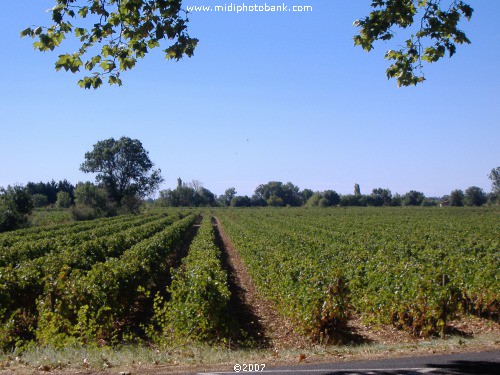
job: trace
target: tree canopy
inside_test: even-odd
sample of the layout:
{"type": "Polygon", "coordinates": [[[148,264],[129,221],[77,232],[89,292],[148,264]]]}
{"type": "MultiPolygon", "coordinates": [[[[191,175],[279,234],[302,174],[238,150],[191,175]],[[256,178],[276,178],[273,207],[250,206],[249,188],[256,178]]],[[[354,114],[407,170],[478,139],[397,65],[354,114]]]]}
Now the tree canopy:
{"type": "Polygon", "coordinates": [[[169,189],[160,191],[160,196],[156,202],[161,206],[170,207],[189,207],[212,206],[216,206],[216,197],[211,191],[203,187],[203,185],[200,181],[194,180],[188,184],[182,182],[181,178],[178,178],[178,184],[176,189],[174,190],[169,189]]]}
{"type": "Polygon", "coordinates": [[[360,46],[367,51],[372,51],[374,42],[379,40],[386,41],[392,40],[396,35],[395,28],[406,29],[416,25],[416,31],[410,35],[398,49],[386,51],[385,58],[393,62],[386,71],[387,78],[395,78],[399,86],[415,85],[424,81],[425,77],[422,70],[424,62],[430,63],[435,62],[442,58],[447,54],[451,57],[456,53],[456,44],[471,43],[465,33],[458,28],[459,23],[463,18],[470,20],[473,10],[468,4],[458,0],[451,1],[433,0],[373,0],[371,5],[374,10],[366,17],[355,21],[353,25],[360,28],[359,34],[354,37],[355,44],[360,46]]]}
{"type": "Polygon", "coordinates": [[[302,198],[299,187],[296,186],[290,182],[284,184],[279,181],[271,181],[267,183],[259,185],[255,190],[255,195],[259,198],[263,199],[268,205],[273,206],[283,206],[287,205],[294,206],[300,206],[302,203],[302,198]]]}
{"type": "Polygon", "coordinates": [[[123,137],[118,140],[112,138],[101,141],[94,145],[93,150],[85,154],[85,162],[81,164],[80,169],[84,172],[89,173],[97,173],[96,178],[97,182],[103,184],[110,198],[120,206],[125,198],[144,197],[154,192],[163,180],[160,169],[153,170],[154,165],[149,158],[148,153],[143,147],[140,141],[131,139],[127,137],[123,137]]]}
{"type": "Polygon", "coordinates": [[[449,198],[449,202],[450,206],[463,206],[464,197],[464,192],[460,189],[454,189],[450,194],[449,198]]]}
{"type": "Polygon", "coordinates": [[[103,82],[103,78],[107,78],[108,83],[121,85],[120,72],[132,69],[138,60],[142,58],[151,50],[160,46],[161,42],[167,41],[172,43],[164,50],[165,58],[178,60],[185,56],[192,56],[198,40],[190,37],[187,33],[187,12],[182,9],[182,0],[57,0],[51,10],[52,23],[49,27],[39,26],[28,27],[21,32],[21,36],[29,36],[36,39],[33,48],[43,51],[53,50],[61,45],[64,39],[72,35],[81,43],[76,52],[61,54],[55,65],[56,70],[62,69],[76,73],[83,69],[89,73],[77,82],[83,88],[98,88],[103,82]]]}
{"type": "Polygon", "coordinates": [[[487,196],[485,192],[480,188],[476,186],[471,186],[465,190],[464,196],[464,200],[467,205],[472,206],[480,206],[487,202],[487,196]]]}
{"type": "Polygon", "coordinates": [[[17,229],[20,228],[28,223],[28,217],[31,213],[34,207],[32,197],[28,190],[21,186],[9,186],[6,188],[0,188],[0,232],[17,229]]]}
{"type": "Polygon", "coordinates": [[[58,193],[63,191],[68,193],[72,201],[74,200],[74,186],[70,182],[65,179],[60,181],[57,184],[53,179],[48,182],[40,182],[36,183],[32,182],[27,182],[26,187],[27,191],[32,195],[42,195],[46,197],[46,201],[45,205],[50,204],[56,203],[58,193]]]}
{"type": "Polygon", "coordinates": [[[497,168],[493,168],[488,176],[491,181],[492,185],[492,193],[499,194],[500,194],[500,167],[495,167],[497,168]]]}
{"type": "MultiPolygon", "coordinates": [[[[60,54],[54,68],[77,73],[83,70],[87,72],[77,83],[83,88],[99,88],[106,78],[108,83],[121,85],[120,72],[131,69],[151,50],[166,42],[170,44],[163,51],[167,59],[179,60],[185,56],[191,57],[199,40],[189,36],[187,30],[188,12],[182,8],[182,0],[56,0],[51,10],[52,24],[48,26],[31,26],[21,32],[21,36],[28,36],[35,39],[34,48],[43,51],[53,50],[61,45],[64,39],[73,36],[80,45],[76,52],[60,54]]],[[[399,86],[415,85],[425,80],[422,70],[424,62],[436,62],[447,54],[451,57],[455,54],[457,44],[470,43],[465,33],[457,28],[462,19],[470,20],[474,9],[462,1],[426,0],[371,0],[372,11],[367,17],[354,21],[354,26],[359,27],[359,34],[354,37],[354,44],[370,52],[377,40],[388,41],[396,36],[395,28],[406,29],[416,25],[417,29],[405,42],[403,46],[387,52],[384,58],[393,61],[386,72],[387,78],[395,78],[399,86]]]]}

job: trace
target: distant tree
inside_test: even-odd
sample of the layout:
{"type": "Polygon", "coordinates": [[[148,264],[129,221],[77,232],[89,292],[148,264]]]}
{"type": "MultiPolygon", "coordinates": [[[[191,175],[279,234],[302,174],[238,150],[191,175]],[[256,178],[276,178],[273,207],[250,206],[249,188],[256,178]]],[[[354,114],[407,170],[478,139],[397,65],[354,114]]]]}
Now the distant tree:
{"type": "Polygon", "coordinates": [[[29,216],[34,208],[32,196],[28,190],[21,186],[15,186],[13,187],[9,186],[6,188],[0,188],[0,232],[17,229],[27,225],[29,216]]]}
{"type": "Polygon", "coordinates": [[[172,191],[171,189],[167,189],[165,190],[161,190],[159,193],[159,197],[156,199],[155,204],[162,207],[172,207],[179,206],[174,204],[172,195],[172,191]]]}
{"type": "Polygon", "coordinates": [[[114,204],[108,200],[106,190],[102,187],[94,185],[92,182],[86,181],[88,182],[81,182],[77,183],[74,190],[75,198],[75,204],[70,211],[75,220],[88,220],[106,216],[112,216],[116,214],[116,208],[114,204]]]}
{"type": "Polygon", "coordinates": [[[497,168],[492,169],[489,175],[488,176],[492,183],[492,190],[489,197],[491,203],[496,203],[500,202],[500,167],[495,167],[497,168]]]}
{"type": "Polygon", "coordinates": [[[299,187],[296,186],[290,182],[284,184],[278,181],[272,181],[265,184],[261,184],[256,188],[255,193],[260,199],[262,199],[269,205],[270,201],[274,205],[281,205],[300,206],[302,202],[302,198],[299,187]]]}
{"type": "Polygon", "coordinates": [[[359,197],[358,195],[359,206],[365,206],[363,207],[370,206],[375,206],[375,201],[371,195],[360,195],[359,197]]]}
{"type": "Polygon", "coordinates": [[[266,200],[267,205],[273,207],[284,206],[285,204],[283,199],[282,198],[278,196],[273,194],[266,200]]]}
{"type": "Polygon", "coordinates": [[[196,191],[196,195],[195,195],[197,202],[196,206],[201,206],[212,207],[216,205],[216,201],[215,196],[211,191],[203,187],[201,187],[196,191]]]}
{"type": "Polygon", "coordinates": [[[403,204],[403,197],[399,194],[397,193],[392,197],[390,205],[393,206],[402,206],[403,204]]]}
{"type": "Polygon", "coordinates": [[[160,196],[157,200],[157,204],[161,206],[184,207],[214,206],[216,205],[215,195],[210,191],[202,186],[201,182],[195,180],[188,184],[183,183],[179,177],[177,188],[173,190],[169,189],[160,191],[160,196]]]}
{"type": "Polygon", "coordinates": [[[44,194],[47,198],[48,204],[55,204],[58,190],[58,184],[53,180],[47,183],[41,182],[38,183],[30,182],[27,183],[26,188],[30,194],[34,195],[35,194],[44,194]]]}
{"type": "Polygon", "coordinates": [[[235,207],[247,207],[251,206],[251,198],[247,196],[233,196],[232,200],[231,198],[230,206],[235,207]]]}
{"type": "Polygon", "coordinates": [[[377,188],[372,190],[372,192],[371,196],[373,201],[373,205],[378,206],[389,206],[391,203],[392,198],[392,194],[390,190],[388,189],[377,188]]]}
{"type": "Polygon", "coordinates": [[[302,196],[299,187],[290,182],[287,182],[283,187],[283,196],[282,198],[285,204],[285,205],[296,206],[301,206],[302,204],[302,196]]]}
{"type": "Polygon", "coordinates": [[[307,201],[305,205],[307,207],[317,207],[320,205],[319,203],[322,198],[322,197],[321,193],[317,192],[318,193],[314,193],[307,201]]]}
{"type": "Polygon", "coordinates": [[[85,205],[94,209],[98,211],[106,211],[108,203],[107,200],[107,194],[105,189],[101,187],[95,186],[92,182],[86,181],[88,182],[80,182],[76,184],[74,192],[75,196],[75,203],[81,205],[85,205]]]}
{"type": "Polygon", "coordinates": [[[329,207],[338,205],[340,201],[340,195],[334,191],[330,190],[325,191],[316,193],[311,196],[306,203],[306,207],[329,207]]]}
{"type": "Polygon", "coordinates": [[[463,206],[464,197],[464,193],[462,190],[458,189],[451,191],[449,198],[449,202],[450,206],[463,206]]]}
{"type": "Polygon", "coordinates": [[[60,208],[69,208],[71,205],[72,204],[70,195],[69,193],[64,191],[61,191],[57,193],[56,206],[60,208]]]}
{"type": "Polygon", "coordinates": [[[33,196],[33,195],[38,194],[45,195],[47,198],[48,200],[48,196],[47,193],[45,189],[45,185],[43,182],[37,183],[32,182],[28,182],[25,187],[28,192],[33,196]]]}
{"type": "Polygon", "coordinates": [[[355,196],[359,196],[361,195],[360,186],[358,183],[355,183],[354,188],[354,194],[355,196]]]}
{"type": "Polygon", "coordinates": [[[495,167],[497,168],[493,168],[488,176],[492,183],[492,191],[496,193],[500,193],[500,167],[495,167]]]}
{"type": "Polygon", "coordinates": [[[310,189],[309,189],[305,188],[307,189],[302,190],[301,195],[302,200],[302,204],[306,204],[308,202],[309,198],[313,196],[314,192],[310,189]]]}
{"type": "Polygon", "coordinates": [[[56,183],[56,181],[52,180],[46,183],[42,182],[36,183],[32,182],[28,182],[26,186],[27,191],[32,195],[39,194],[45,195],[47,198],[47,204],[55,204],[56,202],[58,192],[63,191],[69,193],[71,198],[72,202],[74,201],[74,186],[69,182],[65,179],[56,183]]]}
{"type": "Polygon", "coordinates": [[[344,207],[347,206],[361,206],[362,204],[361,199],[361,195],[347,194],[349,195],[341,195],[339,204],[344,207]]]}
{"type": "Polygon", "coordinates": [[[412,190],[411,191],[405,194],[402,199],[403,204],[409,206],[420,206],[424,200],[425,199],[425,195],[421,192],[420,192],[412,190]]]}
{"type": "Polygon", "coordinates": [[[192,180],[192,181],[187,184],[187,185],[195,191],[198,191],[202,189],[203,187],[203,183],[201,181],[197,180],[192,180]]]}
{"type": "Polygon", "coordinates": [[[63,180],[58,182],[57,187],[57,193],[63,191],[63,192],[67,192],[69,194],[72,204],[74,201],[74,191],[75,187],[68,181],[65,179],[63,180]]]}
{"type": "Polygon", "coordinates": [[[90,173],[97,173],[96,177],[96,181],[104,186],[111,200],[120,206],[124,197],[133,197],[142,198],[154,192],[163,180],[160,169],[153,170],[154,165],[149,158],[148,153],[143,147],[140,141],[131,139],[127,137],[123,137],[118,140],[112,138],[101,141],[94,145],[93,150],[85,154],[85,161],[80,168],[83,172],[90,173]]]}
{"type": "Polygon", "coordinates": [[[232,199],[236,196],[237,192],[235,188],[233,187],[226,189],[223,195],[219,197],[220,203],[224,206],[230,206],[231,204],[232,199]]]}
{"type": "Polygon", "coordinates": [[[476,186],[471,186],[465,190],[464,199],[465,204],[469,206],[480,206],[486,203],[487,201],[487,196],[485,192],[480,188],[476,186]]]}
{"type": "Polygon", "coordinates": [[[256,193],[252,195],[251,200],[251,206],[258,207],[266,206],[267,204],[265,200],[260,194],[256,193]]]}
{"type": "Polygon", "coordinates": [[[322,197],[319,203],[320,206],[325,207],[335,206],[339,204],[340,202],[340,195],[336,192],[332,190],[327,190],[322,193],[322,197]]]}
{"type": "Polygon", "coordinates": [[[449,206],[450,204],[450,195],[444,195],[439,199],[438,200],[438,204],[441,206],[449,206]]]}
{"type": "Polygon", "coordinates": [[[48,205],[48,200],[46,195],[44,194],[33,194],[32,197],[34,207],[41,208],[39,207],[44,207],[48,205]]]}
{"type": "Polygon", "coordinates": [[[140,209],[143,203],[142,198],[141,200],[138,196],[132,195],[125,195],[121,201],[121,205],[118,210],[118,213],[125,214],[138,214],[140,213],[140,209]]]}
{"type": "Polygon", "coordinates": [[[438,200],[434,198],[424,198],[424,199],[421,204],[421,206],[428,207],[437,206],[438,204],[438,200]]]}

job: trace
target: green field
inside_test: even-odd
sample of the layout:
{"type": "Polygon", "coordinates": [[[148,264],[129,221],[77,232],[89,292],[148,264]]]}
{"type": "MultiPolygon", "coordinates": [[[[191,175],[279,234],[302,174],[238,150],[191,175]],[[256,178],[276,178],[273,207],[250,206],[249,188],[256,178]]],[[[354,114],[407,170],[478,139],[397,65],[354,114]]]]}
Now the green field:
{"type": "Polygon", "coordinates": [[[209,209],[198,211],[172,209],[151,213],[21,230],[0,235],[0,346],[5,350],[27,347],[31,344],[56,346],[79,345],[114,345],[146,342],[160,344],[172,339],[219,343],[236,334],[230,331],[239,327],[230,320],[228,279],[212,224],[212,216],[217,218],[246,265],[259,293],[274,304],[279,314],[293,322],[297,331],[321,342],[336,342],[336,338],[348,329],[347,324],[351,317],[360,315],[367,324],[390,324],[422,337],[444,334],[447,323],[458,315],[473,315],[499,320],[499,271],[500,212],[498,208],[330,208],[326,209],[288,208],[256,208],[252,209],[209,209]]]}
{"type": "Polygon", "coordinates": [[[426,336],[443,332],[446,322],[458,313],[473,314],[498,319],[499,305],[499,257],[500,225],[498,209],[351,208],[341,209],[226,210],[219,213],[222,224],[236,247],[243,257],[261,293],[275,302],[282,314],[291,318],[302,331],[316,337],[333,338],[335,332],[344,328],[351,313],[360,313],[368,321],[394,324],[398,327],[410,329],[414,334],[426,336]]]}

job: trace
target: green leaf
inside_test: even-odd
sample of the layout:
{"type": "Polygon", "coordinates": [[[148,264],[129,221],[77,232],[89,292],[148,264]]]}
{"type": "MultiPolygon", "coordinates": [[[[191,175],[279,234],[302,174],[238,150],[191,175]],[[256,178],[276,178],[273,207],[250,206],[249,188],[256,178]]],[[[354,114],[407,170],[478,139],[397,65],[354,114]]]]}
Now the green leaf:
{"type": "Polygon", "coordinates": [[[29,27],[20,32],[21,37],[29,36],[33,37],[34,35],[34,34],[33,30],[29,27]]]}
{"type": "Polygon", "coordinates": [[[101,61],[100,65],[103,70],[108,72],[113,70],[116,68],[116,64],[112,61],[110,60],[106,60],[102,62],[101,61]]]}
{"type": "Polygon", "coordinates": [[[82,18],[86,18],[87,15],[89,10],[89,7],[85,6],[81,8],[78,12],[78,13],[82,18]]]}
{"type": "Polygon", "coordinates": [[[67,71],[69,68],[69,64],[68,62],[70,58],[70,55],[66,54],[62,55],[59,55],[59,58],[55,65],[56,71],[58,71],[62,68],[63,68],[67,71]]]}
{"type": "Polygon", "coordinates": [[[156,40],[150,39],[152,40],[149,40],[147,44],[150,49],[152,49],[156,47],[159,47],[160,45],[158,41],[156,40]]]}
{"type": "Polygon", "coordinates": [[[108,82],[110,85],[114,84],[118,84],[118,86],[122,86],[122,82],[121,79],[114,75],[111,75],[108,80],[108,82]]]}
{"type": "Polygon", "coordinates": [[[75,31],[75,36],[78,37],[86,36],[87,34],[87,30],[83,28],[76,28],[75,31]]]}

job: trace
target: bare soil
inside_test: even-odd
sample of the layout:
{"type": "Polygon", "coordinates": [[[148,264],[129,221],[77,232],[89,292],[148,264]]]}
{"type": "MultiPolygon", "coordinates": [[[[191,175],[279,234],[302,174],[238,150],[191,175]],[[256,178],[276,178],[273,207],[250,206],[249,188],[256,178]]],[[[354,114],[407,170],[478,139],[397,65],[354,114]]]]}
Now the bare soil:
{"type": "Polygon", "coordinates": [[[230,287],[232,294],[231,307],[232,311],[252,339],[255,339],[260,348],[271,348],[277,350],[290,347],[299,348],[309,347],[312,343],[305,337],[295,332],[293,328],[293,324],[285,318],[279,315],[271,302],[265,299],[258,293],[246,266],[216,218],[214,218],[214,225],[216,229],[219,245],[222,251],[223,257],[223,262],[228,270],[230,287]]]}

